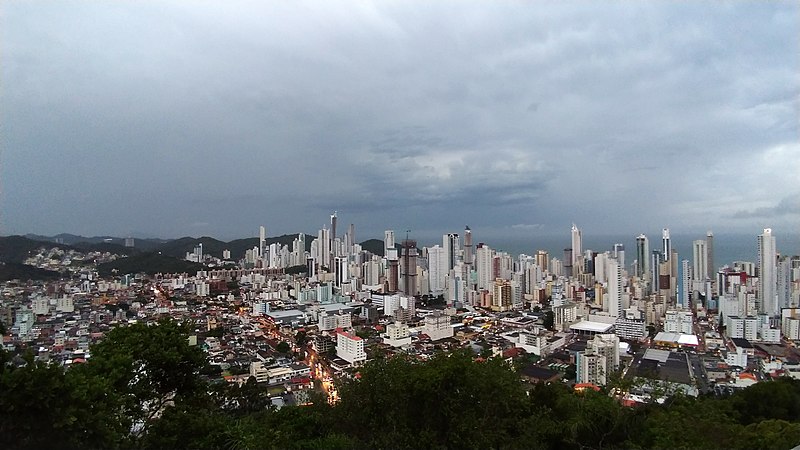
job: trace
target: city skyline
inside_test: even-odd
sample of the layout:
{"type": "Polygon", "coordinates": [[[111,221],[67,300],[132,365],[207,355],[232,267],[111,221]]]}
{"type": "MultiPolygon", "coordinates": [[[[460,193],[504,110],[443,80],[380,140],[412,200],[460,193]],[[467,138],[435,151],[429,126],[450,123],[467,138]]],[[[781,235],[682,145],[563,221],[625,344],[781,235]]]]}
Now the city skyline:
{"type": "Polygon", "coordinates": [[[649,235],[653,249],[660,247],[655,231],[667,226],[675,235],[714,231],[755,235],[770,227],[780,236],[797,234],[800,217],[798,118],[798,3],[749,3],[545,4],[529,5],[464,3],[348,3],[346,8],[325,3],[257,4],[14,2],[2,4],[2,181],[0,234],[142,235],[167,238],[208,235],[228,239],[252,235],[253,224],[266,223],[272,235],[315,230],[333,210],[359,227],[359,236],[379,238],[386,227],[426,234],[459,230],[467,223],[487,238],[560,235],[573,221],[595,234],[649,235]]]}

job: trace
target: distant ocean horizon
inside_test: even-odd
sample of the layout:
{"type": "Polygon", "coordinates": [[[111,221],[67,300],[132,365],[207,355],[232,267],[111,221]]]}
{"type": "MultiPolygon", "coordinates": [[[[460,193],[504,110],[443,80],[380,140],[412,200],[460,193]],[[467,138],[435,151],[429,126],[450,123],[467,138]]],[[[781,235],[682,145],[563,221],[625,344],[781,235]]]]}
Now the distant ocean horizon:
{"type": "MultiPolygon", "coordinates": [[[[478,236],[473,235],[473,244],[484,243],[493,249],[510,253],[516,257],[520,254],[534,255],[537,250],[547,250],[551,257],[563,259],[564,249],[571,248],[571,238],[568,233],[564,236],[540,236],[528,238],[512,237],[499,237],[482,239],[478,236]]],[[[758,263],[757,235],[743,234],[714,234],[714,265],[718,268],[726,265],[731,266],[734,261],[747,261],[758,263]]],[[[614,244],[620,243],[624,245],[625,253],[625,264],[629,267],[635,259],[636,235],[587,235],[582,235],[583,251],[590,249],[596,252],[612,251],[614,244]]],[[[692,241],[705,238],[705,234],[699,235],[671,234],[671,247],[678,252],[679,259],[692,261],[692,241]]],[[[782,255],[800,255],[800,234],[784,235],[777,234],[776,239],[777,250],[782,255]]],[[[661,249],[661,234],[656,235],[648,235],[650,251],[661,249]]],[[[418,246],[442,245],[441,238],[418,239],[418,246]]]]}

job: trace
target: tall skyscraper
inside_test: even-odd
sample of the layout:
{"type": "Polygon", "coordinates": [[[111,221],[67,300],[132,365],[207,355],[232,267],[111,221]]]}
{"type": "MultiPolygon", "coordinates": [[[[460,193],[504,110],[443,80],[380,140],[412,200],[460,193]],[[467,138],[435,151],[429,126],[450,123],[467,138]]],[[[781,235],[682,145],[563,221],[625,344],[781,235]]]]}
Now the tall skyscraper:
{"type": "Polygon", "coordinates": [[[706,253],[707,257],[706,266],[707,274],[706,272],[707,279],[711,280],[715,279],[716,270],[714,260],[714,246],[713,242],[714,240],[712,231],[708,230],[706,237],[706,253]]]}
{"type": "Polygon", "coordinates": [[[663,256],[659,250],[654,250],[652,251],[650,267],[651,281],[650,289],[652,293],[658,293],[660,289],[660,268],[661,264],[664,260],[663,256]]]}
{"type": "Polygon", "coordinates": [[[458,234],[452,233],[447,234],[443,235],[443,243],[442,247],[445,251],[446,263],[446,267],[448,271],[453,269],[455,267],[460,249],[460,243],[458,234]]]}
{"type": "Polygon", "coordinates": [[[394,249],[395,247],[395,239],[394,230],[386,230],[385,232],[384,243],[384,250],[386,251],[390,249],[394,249]]]}
{"type": "Polygon", "coordinates": [[[395,241],[395,235],[394,230],[385,230],[384,239],[384,256],[389,260],[397,260],[398,256],[395,241]]]}
{"type": "Polygon", "coordinates": [[[349,226],[348,233],[347,232],[348,238],[348,253],[353,253],[353,247],[357,242],[356,243],[355,230],[355,225],[351,223],[349,226]]]}
{"type": "Polygon", "coordinates": [[[670,259],[672,251],[670,236],[670,231],[667,227],[662,230],[662,254],[665,261],[670,259]]]}
{"type": "Polygon", "coordinates": [[[400,275],[402,282],[401,291],[408,295],[417,295],[418,291],[417,280],[417,244],[415,240],[406,239],[401,242],[402,247],[402,251],[400,269],[400,275]]]}
{"type": "Polygon", "coordinates": [[[491,248],[483,243],[479,243],[476,249],[476,268],[478,280],[478,289],[490,289],[493,275],[493,253],[491,248]]]}
{"type": "Polygon", "coordinates": [[[266,230],[264,226],[260,226],[259,231],[259,257],[263,257],[265,256],[266,248],[266,230]]]}
{"type": "Polygon", "coordinates": [[[330,218],[330,222],[331,226],[330,231],[330,243],[329,247],[333,253],[333,256],[338,256],[338,246],[334,242],[337,238],[337,211],[334,211],[330,218]]]}
{"type": "Polygon", "coordinates": [[[690,283],[690,277],[689,260],[683,259],[679,267],[678,286],[678,304],[681,308],[685,308],[689,307],[690,283]]]}
{"type": "Polygon", "coordinates": [[[777,253],[776,248],[776,241],[770,228],[766,228],[761,235],[758,236],[758,255],[759,265],[758,288],[759,312],[767,314],[770,316],[777,316],[780,312],[778,306],[776,292],[777,277],[776,262],[777,253]]]}
{"type": "Polygon", "coordinates": [[[613,317],[620,317],[623,310],[622,298],[623,292],[623,286],[622,269],[617,259],[607,257],[606,262],[608,282],[607,283],[607,295],[608,303],[607,308],[603,308],[613,317]]]}
{"type": "Polygon", "coordinates": [[[543,250],[537,250],[536,257],[536,264],[540,267],[543,272],[549,271],[549,255],[547,251],[543,250]]]}
{"type": "Polygon", "coordinates": [[[706,265],[708,262],[708,257],[707,240],[695,240],[693,243],[693,256],[692,279],[696,281],[703,281],[706,279],[708,272],[706,265]]]}
{"type": "Polygon", "coordinates": [[[624,271],[625,265],[625,253],[624,244],[618,243],[613,245],[613,255],[618,261],[620,266],[624,271]]]}
{"type": "Polygon", "coordinates": [[[582,236],[581,231],[573,222],[571,230],[572,256],[572,260],[568,262],[574,267],[579,267],[582,254],[582,236]]]}
{"type": "Polygon", "coordinates": [[[636,238],[636,249],[637,267],[636,276],[642,279],[646,278],[648,273],[650,272],[650,252],[648,239],[643,233],[636,238]]]}
{"type": "Polygon", "coordinates": [[[446,268],[446,254],[444,249],[437,245],[428,249],[428,266],[430,282],[430,291],[434,293],[438,293],[445,290],[446,285],[446,276],[449,272],[446,268]]]}
{"type": "Polygon", "coordinates": [[[334,257],[334,264],[335,286],[340,287],[349,280],[349,273],[348,262],[346,257],[334,257]]]}
{"type": "Polygon", "coordinates": [[[782,256],[778,258],[776,281],[778,309],[787,308],[791,306],[792,294],[792,259],[786,256],[782,256]]]}
{"type": "Polygon", "coordinates": [[[330,233],[328,229],[324,226],[319,230],[318,239],[318,263],[330,270],[333,268],[331,264],[332,263],[331,256],[331,247],[330,233]]]}
{"type": "Polygon", "coordinates": [[[474,263],[474,251],[473,247],[472,234],[471,230],[469,226],[465,226],[464,237],[464,262],[467,267],[467,271],[469,271],[474,263]]]}

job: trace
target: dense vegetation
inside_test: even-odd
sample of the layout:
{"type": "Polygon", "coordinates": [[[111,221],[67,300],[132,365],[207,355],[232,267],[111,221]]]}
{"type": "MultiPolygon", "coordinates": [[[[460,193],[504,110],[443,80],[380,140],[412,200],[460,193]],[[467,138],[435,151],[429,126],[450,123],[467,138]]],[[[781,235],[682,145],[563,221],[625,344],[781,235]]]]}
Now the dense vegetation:
{"type": "Polygon", "coordinates": [[[313,405],[272,410],[266,389],[251,381],[242,386],[208,383],[200,373],[206,373],[203,351],[187,344],[187,327],[163,320],[158,326],[136,325],[112,330],[103,342],[93,347],[90,361],[67,370],[29,360],[28,364],[18,368],[7,363],[9,355],[0,353],[0,448],[215,448],[238,449],[263,448],[718,448],[790,448],[800,442],[800,382],[790,379],[761,383],[727,398],[677,398],[667,406],[653,405],[627,409],[604,393],[575,394],[563,384],[538,385],[527,394],[517,376],[499,359],[476,363],[469,353],[438,355],[425,363],[406,358],[378,359],[360,370],[359,378],[340,383],[340,401],[334,407],[312,394],[313,405]]]}
{"type": "Polygon", "coordinates": [[[157,253],[144,253],[118,259],[110,262],[99,264],[97,270],[100,276],[107,277],[115,274],[144,273],[152,275],[158,273],[186,273],[193,274],[206,267],[202,264],[193,262],[157,253]]]}
{"type": "Polygon", "coordinates": [[[0,281],[19,280],[40,280],[57,279],[60,275],[58,272],[42,269],[28,265],[15,263],[4,263],[0,262],[0,281]]]}
{"type": "Polygon", "coordinates": [[[43,247],[50,248],[59,248],[63,250],[76,250],[75,248],[68,245],[52,243],[44,243],[40,241],[32,240],[22,236],[6,236],[0,238],[0,261],[14,263],[22,263],[29,257],[31,253],[43,247]]]}

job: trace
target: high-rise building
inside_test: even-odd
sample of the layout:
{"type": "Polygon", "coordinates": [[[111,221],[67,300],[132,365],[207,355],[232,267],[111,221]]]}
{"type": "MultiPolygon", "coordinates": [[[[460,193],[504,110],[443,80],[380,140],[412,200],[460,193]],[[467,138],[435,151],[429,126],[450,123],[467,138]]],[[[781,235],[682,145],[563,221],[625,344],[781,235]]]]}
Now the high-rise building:
{"type": "Polygon", "coordinates": [[[266,248],[266,230],[264,226],[260,226],[259,231],[259,254],[258,256],[262,258],[265,256],[266,248]]]}
{"type": "Polygon", "coordinates": [[[766,228],[761,235],[758,236],[758,259],[759,265],[758,288],[759,312],[773,317],[779,315],[776,291],[777,278],[776,263],[777,254],[776,247],[776,241],[770,228],[766,228]]]}
{"type": "Polygon", "coordinates": [[[792,295],[792,263],[791,258],[785,256],[781,256],[778,261],[776,278],[777,284],[777,295],[778,309],[789,308],[791,305],[792,295]]]}
{"type": "Polygon", "coordinates": [[[332,268],[331,263],[332,263],[331,256],[331,244],[330,233],[328,229],[323,226],[323,228],[319,230],[318,239],[318,263],[330,270],[332,268]]]}
{"type": "Polygon", "coordinates": [[[445,249],[437,245],[428,249],[428,266],[430,282],[430,291],[434,293],[439,293],[445,290],[446,275],[450,272],[446,268],[446,256],[445,249]]]}
{"type": "Polygon", "coordinates": [[[624,271],[625,267],[625,253],[624,244],[618,243],[613,245],[613,254],[614,258],[616,258],[620,266],[624,271]]]}
{"type": "Polygon", "coordinates": [[[336,287],[340,287],[349,280],[349,272],[348,261],[347,257],[338,256],[334,258],[334,265],[335,283],[336,287]]]}
{"type": "Polygon", "coordinates": [[[708,263],[708,257],[707,240],[695,240],[693,243],[693,256],[692,279],[696,281],[702,281],[706,279],[708,272],[706,264],[708,263]]]}
{"type": "MultiPolygon", "coordinates": [[[[386,257],[391,259],[390,252],[395,252],[395,235],[394,230],[385,230],[384,245],[384,254],[386,257]]],[[[395,256],[396,259],[396,253],[395,256]]]]}
{"type": "Polygon", "coordinates": [[[623,313],[623,303],[622,299],[623,293],[623,284],[622,269],[618,261],[614,258],[606,258],[607,275],[608,279],[607,286],[608,305],[606,309],[610,316],[617,318],[623,313]]]}
{"type": "Polygon", "coordinates": [[[678,304],[681,308],[685,308],[689,307],[689,299],[691,287],[689,261],[685,259],[683,259],[679,267],[678,284],[678,304]]]}
{"type": "Polygon", "coordinates": [[[662,262],[664,262],[663,256],[659,250],[652,250],[650,269],[651,267],[651,283],[650,288],[652,293],[658,293],[660,287],[659,283],[660,277],[660,267],[662,262]]]}
{"type": "Polygon", "coordinates": [[[671,241],[670,236],[670,232],[669,228],[663,228],[662,231],[662,254],[665,261],[670,259],[672,251],[671,241]]]}
{"type": "Polygon", "coordinates": [[[474,251],[473,247],[472,234],[471,230],[469,226],[465,226],[464,237],[464,262],[467,267],[467,274],[474,263],[474,251]]]}
{"type": "Polygon", "coordinates": [[[536,264],[540,267],[543,272],[547,272],[549,269],[549,255],[547,251],[543,250],[537,250],[536,257],[536,264]]]}
{"type": "Polygon", "coordinates": [[[650,254],[648,238],[643,233],[636,238],[636,251],[637,265],[636,276],[642,279],[645,279],[650,271],[650,254]]]}
{"type": "Polygon", "coordinates": [[[459,235],[454,233],[449,233],[444,235],[443,236],[443,243],[442,248],[444,249],[446,260],[446,268],[448,271],[453,269],[457,262],[460,246],[459,235]]]}
{"type": "Polygon", "coordinates": [[[616,335],[610,334],[597,334],[592,340],[588,341],[586,350],[578,353],[576,361],[577,383],[589,383],[601,386],[605,385],[611,373],[615,371],[619,368],[619,339],[616,335]]]}
{"type": "Polygon", "coordinates": [[[493,278],[493,253],[491,248],[483,243],[479,243],[476,250],[476,269],[478,281],[478,289],[490,289],[493,278]]]}
{"type": "Polygon", "coordinates": [[[351,223],[349,226],[347,234],[348,250],[347,250],[349,254],[353,253],[353,247],[357,242],[356,243],[355,230],[355,225],[351,223]]]}
{"type": "Polygon", "coordinates": [[[339,256],[337,246],[334,241],[337,239],[337,211],[334,211],[330,217],[330,221],[331,229],[329,238],[330,240],[330,249],[332,253],[333,251],[333,256],[339,256]]]}
{"type": "Polygon", "coordinates": [[[707,262],[706,260],[707,279],[711,280],[715,280],[716,269],[714,265],[714,244],[713,233],[709,230],[706,236],[706,250],[707,262]]]}
{"type": "Polygon", "coordinates": [[[571,230],[572,255],[571,266],[576,267],[580,265],[580,259],[582,255],[582,236],[581,231],[573,222],[571,230]]]}
{"type": "Polygon", "coordinates": [[[413,296],[418,294],[417,277],[417,244],[415,240],[406,239],[401,242],[402,247],[402,251],[400,269],[400,277],[402,282],[401,291],[408,295],[413,296]]]}

